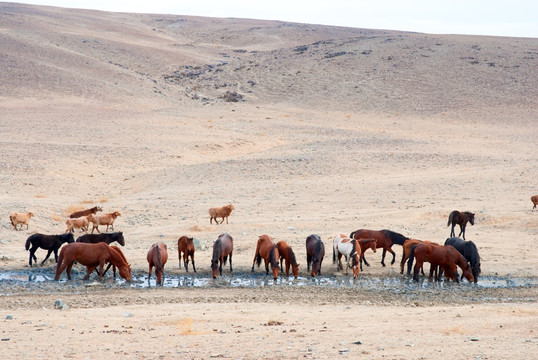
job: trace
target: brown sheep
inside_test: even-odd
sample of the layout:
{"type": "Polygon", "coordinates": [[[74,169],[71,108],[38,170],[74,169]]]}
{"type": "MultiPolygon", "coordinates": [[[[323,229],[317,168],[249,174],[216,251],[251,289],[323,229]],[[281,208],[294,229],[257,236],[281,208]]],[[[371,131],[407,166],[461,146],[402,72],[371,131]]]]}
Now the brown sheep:
{"type": "Polygon", "coordinates": [[[225,218],[228,225],[228,217],[229,217],[231,213],[235,208],[233,204],[231,204],[221,207],[213,207],[208,210],[208,212],[210,216],[210,224],[212,224],[212,220],[215,219],[217,225],[218,224],[219,224],[217,217],[221,217],[222,219],[223,220],[219,223],[221,224],[223,223],[225,218]]]}
{"type": "Polygon", "coordinates": [[[99,229],[98,228],[99,225],[107,225],[106,231],[108,231],[109,226],[111,226],[113,231],[115,229],[114,228],[113,224],[116,218],[122,214],[116,211],[111,213],[100,215],[94,215],[92,214],[88,216],[89,220],[93,223],[92,230],[92,234],[95,229],[100,233],[99,229]]]}
{"type": "Polygon", "coordinates": [[[532,201],[534,206],[533,207],[534,210],[538,204],[538,195],[535,195],[531,197],[531,201],[532,201]]]}
{"type": "Polygon", "coordinates": [[[87,216],[83,216],[73,219],[67,219],[66,222],[67,228],[65,232],[74,232],[74,229],[79,228],[81,229],[81,233],[83,231],[87,232],[89,227],[89,215],[87,216]]]}
{"type": "Polygon", "coordinates": [[[23,213],[13,212],[10,216],[10,220],[16,231],[17,229],[18,231],[17,227],[20,223],[20,230],[22,230],[23,225],[26,225],[28,231],[28,225],[30,218],[34,216],[33,212],[23,213]]]}

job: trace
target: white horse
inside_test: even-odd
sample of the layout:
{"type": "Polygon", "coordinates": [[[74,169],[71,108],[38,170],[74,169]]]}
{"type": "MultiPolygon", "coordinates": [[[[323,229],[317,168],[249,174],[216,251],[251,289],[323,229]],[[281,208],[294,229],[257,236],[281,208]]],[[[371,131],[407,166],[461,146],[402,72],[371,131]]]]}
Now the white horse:
{"type": "Polygon", "coordinates": [[[351,268],[353,269],[353,277],[356,278],[360,270],[359,261],[361,254],[361,248],[355,239],[352,240],[348,237],[342,234],[335,237],[333,241],[333,263],[337,263],[337,270],[343,270],[343,267],[341,259],[342,255],[346,258],[346,274],[348,274],[348,269],[351,268]]]}

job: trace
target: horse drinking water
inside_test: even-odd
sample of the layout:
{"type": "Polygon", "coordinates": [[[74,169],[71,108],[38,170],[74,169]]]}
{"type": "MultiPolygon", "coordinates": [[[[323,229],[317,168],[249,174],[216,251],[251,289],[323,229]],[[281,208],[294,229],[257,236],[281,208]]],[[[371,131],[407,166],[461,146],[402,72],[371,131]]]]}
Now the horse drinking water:
{"type": "Polygon", "coordinates": [[[153,267],[155,267],[155,274],[157,278],[157,284],[162,285],[164,274],[164,265],[166,264],[168,257],[167,248],[166,244],[162,243],[156,243],[152,245],[147,254],[147,260],[149,264],[148,282],[149,282],[151,275],[153,267]]]}
{"type": "Polygon", "coordinates": [[[325,249],[324,244],[319,236],[319,235],[314,234],[307,236],[306,241],[307,265],[307,271],[310,271],[310,267],[312,264],[311,276],[314,277],[318,274],[322,275],[321,274],[321,266],[325,253],[325,249]]]}
{"type": "Polygon", "coordinates": [[[337,263],[337,269],[342,271],[343,267],[341,260],[342,254],[346,260],[346,274],[348,274],[348,269],[352,267],[353,273],[353,277],[356,278],[360,270],[359,259],[362,255],[361,248],[357,240],[354,239],[352,240],[344,235],[342,234],[336,236],[333,240],[333,263],[337,263]]]}
{"type": "Polygon", "coordinates": [[[460,233],[457,235],[460,236],[463,234],[463,238],[465,241],[465,229],[468,222],[472,225],[474,225],[474,218],[475,214],[467,211],[461,212],[455,210],[450,213],[448,220],[447,226],[451,225],[451,229],[450,236],[455,237],[456,236],[454,230],[455,225],[458,224],[460,227],[460,233]]]}
{"type": "Polygon", "coordinates": [[[259,268],[262,258],[264,259],[266,271],[266,275],[270,274],[269,273],[269,264],[271,264],[272,271],[275,281],[278,277],[279,266],[278,262],[279,258],[279,253],[278,249],[273,240],[269,235],[263,235],[259,237],[253,261],[251,272],[254,272],[254,266],[256,262],[259,268]]]}
{"type": "Polygon", "coordinates": [[[222,265],[226,263],[229,256],[230,272],[232,272],[232,261],[233,245],[233,241],[232,237],[228,234],[221,234],[218,238],[214,243],[213,248],[213,253],[211,262],[212,274],[213,279],[215,279],[218,271],[222,277],[222,265]]]}
{"type": "Polygon", "coordinates": [[[283,261],[285,262],[286,272],[286,276],[290,277],[289,276],[289,270],[291,265],[293,275],[296,279],[298,276],[298,271],[299,265],[296,260],[296,258],[291,246],[287,242],[283,241],[278,241],[276,245],[278,249],[280,257],[280,264],[281,272],[284,273],[283,265],[283,261]]]}
{"type": "Polygon", "coordinates": [[[449,238],[445,241],[445,245],[451,245],[467,260],[470,265],[474,279],[474,282],[477,283],[478,278],[481,272],[481,268],[480,257],[476,245],[471,241],[465,241],[457,237],[453,237],[449,238]]]}

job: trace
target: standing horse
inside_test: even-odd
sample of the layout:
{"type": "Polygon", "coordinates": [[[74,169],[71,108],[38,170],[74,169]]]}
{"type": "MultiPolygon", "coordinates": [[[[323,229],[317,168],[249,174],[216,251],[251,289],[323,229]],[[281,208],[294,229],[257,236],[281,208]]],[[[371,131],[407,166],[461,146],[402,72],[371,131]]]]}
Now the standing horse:
{"type": "Polygon", "coordinates": [[[273,274],[273,278],[276,280],[278,277],[279,266],[278,262],[279,258],[279,253],[278,249],[273,240],[269,235],[263,235],[259,237],[253,261],[251,272],[254,272],[254,266],[256,262],[258,267],[260,266],[262,258],[264,259],[266,271],[266,275],[270,274],[269,273],[269,264],[270,262],[273,274]]]}
{"type": "Polygon", "coordinates": [[[108,233],[90,234],[85,234],[77,238],[76,242],[93,243],[104,242],[109,245],[115,241],[122,246],[125,246],[125,241],[122,232],[116,232],[112,233],[108,233]]]}
{"type": "Polygon", "coordinates": [[[179,268],[181,268],[181,258],[183,253],[183,261],[187,273],[188,271],[189,256],[191,258],[193,270],[196,272],[194,257],[195,249],[192,236],[191,238],[185,236],[181,236],[178,240],[178,252],[179,268]]]}
{"type": "Polygon", "coordinates": [[[476,245],[471,241],[465,241],[457,237],[453,237],[449,238],[445,241],[445,245],[450,245],[454,247],[469,263],[471,268],[475,283],[477,283],[477,280],[481,272],[481,266],[480,257],[476,245]]]}
{"type": "Polygon", "coordinates": [[[538,195],[535,195],[531,197],[531,200],[533,204],[533,209],[535,209],[537,207],[538,203],[538,195]]]}
{"type": "Polygon", "coordinates": [[[298,271],[299,265],[296,260],[296,258],[291,246],[287,242],[283,241],[278,241],[276,245],[280,256],[280,266],[282,274],[284,272],[283,265],[283,261],[285,262],[286,270],[286,276],[290,277],[289,276],[289,270],[291,265],[293,275],[296,279],[298,276],[298,271]]]}
{"type": "Polygon", "coordinates": [[[218,238],[214,243],[213,248],[213,253],[211,262],[212,274],[213,279],[215,279],[218,271],[219,272],[222,277],[222,265],[226,263],[229,255],[230,271],[232,273],[232,261],[233,245],[233,241],[232,237],[228,234],[221,234],[218,238]]]}
{"type": "MultiPolygon", "coordinates": [[[[372,249],[374,253],[376,253],[377,245],[377,241],[374,239],[359,239],[358,243],[361,249],[360,260],[360,270],[363,271],[363,267],[362,265],[364,257],[364,254],[367,249],[372,249]]],[[[364,262],[366,263],[365,259],[364,262]]],[[[369,264],[366,265],[369,266],[369,264]]]]}
{"type": "MultiPolygon", "coordinates": [[[[430,271],[430,280],[434,270],[439,266],[445,273],[447,278],[459,283],[459,280],[457,272],[457,265],[461,268],[465,277],[470,282],[474,281],[472,273],[469,265],[465,259],[456,249],[451,246],[444,246],[426,243],[420,243],[412,247],[408,263],[408,268],[412,267],[413,261],[416,258],[413,279],[418,282],[418,273],[424,262],[430,262],[431,266],[430,271]]],[[[440,280],[438,276],[436,280],[440,280]]]]}
{"type": "Polygon", "coordinates": [[[450,236],[455,237],[454,227],[457,223],[460,227],[460,233],[457,235],[459,236],[463,234],[463,238],[465,241],[465,229],[468,221],[472,225],[474,225],[474,218],[475,214],[467,211],[461,212],[454,210],[450,214],[448,219],[447,226],[451,225],[451,229],[450,236]]]}
{"type": "Polygon", "coordinates": [[[342,234],[336,236],[333,240],[333,263],[337,263],[337,269],[342,271],[343,267],[341,260],[342,254],[346,260],[346,274],[348,274],[349,267],[353,269],[353,277],[356,278],[360,270],[359,261],[360,256],[362,255],[361,248],[356,239],[351,240],[342,234]]]}
{"type": "MultiPolygon", "coordinates": [[[[424,241],[416,239],[409,239],[404,242],[403,246],[403,250],[402,257],[400,265],[401,274],[403,274],[405,265],[405,262],[408,260],[413,246],[424,242],[433,244],[438,245],[437,243],[429,241],[424,241]]],[[[408,268],[408,270],[407,274],[409,275],[410,273],[410,268],[408,268]]],[[[423,269],[422,271],[422,275],[424,275],[423,269]]]]}
{"type": "Polygon", "coordinates": [[[32,259],[37,263],[37,259],[35,255],[36,249],[41,248],[49,251],[48,252],[45,258],[41,263],[42,266],[50,256],[53,251],[54,253],[55,260],[58,264],[58,251],[63,243],[74,243],[74,237],[72,233],[57,235],[46,235],[38,233],[31,235],[27,240],[25,245],[25,249],[30,251],[29,260],[29,264],[32,268],[32,259]]]}
{"type": "MultiPolygon", "coordinates": [[[[395,263],[395,253],[391,248],[393,244],[402,245],[408,238],[403,235],[387,229],[381,230],[374,230],[360,229],[355,231],[350,234],[350,238],[359,240],[362,239],[375,239],[377,248],[383,248],[382,258],[381,263],[384,268],[386,266],[384,262],[385,256],[387,251],[391,253],[393,257],[391,265],[395,263]]],[[[366,260],[363,255],[364,262],[368,267],[369,265],[366,260]]]]}
{"type": "Polygon", "coordinates": [[[71,279],[71,269],[75,261],[86,266],[87,272],[83,280],[88,280],[90,274],[99,266],[99,279],[101,280],[103,276],[103,269],[106,262],[109,262],[118,268],[120,276],[129,281],[131,280],[131,269],[124,256],[122,256],[115,250],[105,243],[101,242],[96,244],[75,242],[65,245],[60,252],[58,263],[56,269],[55,280],[59,280],[61,274],[65,269],[69,280],[71,279]]]}
{"type": "Polygon", "coordinates": [[[147,260],[149,264],[148,283],[151,276],[152,270],[155,266],[155,274],[157,278],[157,284],[162,284],[164,272],[164,265],[166,264],[168,257],[166,244],[160,243],[153,244],[147,254],[147,260]]]}
{"type": "Polygon", "coordinates": [[[321,266],[325,253],[325,249],[324,244],[319,236],[315,234],[307,236],[306,241],[307,265],[307,271],[310,271],[310,265],[312,265],[311,276],[314,277],[318,274],[321,275],[321,266]]]}

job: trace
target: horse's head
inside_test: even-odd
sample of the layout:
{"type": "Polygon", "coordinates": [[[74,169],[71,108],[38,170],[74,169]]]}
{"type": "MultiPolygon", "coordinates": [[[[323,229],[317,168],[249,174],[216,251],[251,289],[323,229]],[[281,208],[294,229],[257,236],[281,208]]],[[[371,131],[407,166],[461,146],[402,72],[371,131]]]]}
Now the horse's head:
{"type": "Polygon", "coordinates": [[[116,240],[120,245],[125,246],[125,242],[124,237],[122,232],[119,232],[117,236],[116,240]]]}
{"type": "Polygon", "coordinates": [[[69,232],[69,234],[66,234],[66,238],[65,238],[67,243],[72,243],[76,240],[74,240],[74,236],[72,232],[69,232]]]}
{"type": "Polygon", "coordinates": [[[377,246],[377,242],[374,238],[373,241],[370,242],[370,247],[375,254],[376,252],[377,246]]]}
{"type": "Polygon", "coordinates": [[[474,225],[475,215],[474,213],[466,212],[466,214],[470,223],[472,224],[470,225],[474,225]]]}
{"type": "Polygon", "coordinates": [[[127,265],[119,267],[118,266],[120,276],[129,282],[132,280],[131,269],[130,264],[127,264],[127,265]]]}
{"type": "Polygon", "coordinates": [[[295,278],[299,277],[298,276],[299,264],[293,265],[292,263],[292,272],[295,278]]]}
{"type": "Polygon", "coordinates": [[[217,275],[219,268],[218,263],[218,259],[212,259],[211,262],[212,276],[214,280],[217,276],[217,275]]]}

